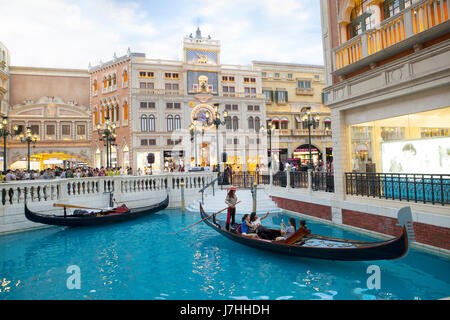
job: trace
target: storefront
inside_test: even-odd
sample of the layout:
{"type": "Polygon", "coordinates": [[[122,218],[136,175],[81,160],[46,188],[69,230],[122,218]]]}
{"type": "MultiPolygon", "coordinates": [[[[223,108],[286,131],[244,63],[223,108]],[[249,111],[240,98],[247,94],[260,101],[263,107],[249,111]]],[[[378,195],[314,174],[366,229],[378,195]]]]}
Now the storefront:
{"type": "Polygon", "coordinates": [[[136,161],[137,167],[132,169],[136,170],[141,169],[144,175],[145,174],[149,172],[149,171],[151,167],[152,173],[160,172],[162,169],[160,155],[162,154],[158,151],[148,151],[144,152],[136,152],[136,161]],[[148,159],[147,158],[149,153],[153,153],[154,155],[154,163],[152,164],[148,163],[148,159]]]}
{"type": "Polygon", "coordinates": [[[450,107],[440,109],[379,120],[357,124],[349,126],[351,143],[350,153],[349,157],[350,161],[349,165],[353,172],[413,173],[450,174],[450,107]]]}
{"type": "MultiPolygon", "coordinates": [[[[293,154],[293,158],[296,159],[300,159],[300,160],[303,165],[307,165],[309,162],[309,155],[310,153],[309,144],[303,144],[294,150],[293,154]]],[[[311,151],[312,161],[315,165],[316,164],[321,160],[322,160],[322,153],[319,148],[312,144],[311,145],[311,151]]]]}
{"type": "Polygon", "coordinates": [[[169,170],[179,171],[181,167],[185,167],[184,156],[184,152],[183,150],[175,151],[177,150],[174,150],[170,151],[163,151],[164,163],[164,171],[171,171],[169,170]]]}

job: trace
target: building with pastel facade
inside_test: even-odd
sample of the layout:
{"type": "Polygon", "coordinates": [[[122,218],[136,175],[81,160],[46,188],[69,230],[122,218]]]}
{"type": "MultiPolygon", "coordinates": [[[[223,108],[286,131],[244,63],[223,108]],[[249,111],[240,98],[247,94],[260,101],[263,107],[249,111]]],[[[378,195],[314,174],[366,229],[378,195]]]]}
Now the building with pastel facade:
{"type": "Polygon", "coordinates": [[[8,48],[0,42],[0,115],[2,116],[6,115],[9,102],[9,74],[10,58],[10,54],[8,48]]]}
{"type": "Polygon", "coordinates": [[[7,147],[7,163],[9,168],[27,168],[27,144],[20,141],[20,135],[25,133],[28,127],[37,138],[37,142],[30,150],[30,168],[37,170],[55,166],[68,167],[73,167],[91,164],[92,154],[90,145],[91,135],[89,128],[91,124],[91,112],[89,106],[89,75],[86,70],[55,68],[46,68],[11,66],[9,70],[10,78],[10,103],[7,109],[7,114],[11,132],[13,132],[13,127],[17,126],[19,130],[16,136],[8,138],[7,147]]]}
{"type": "Polygon", "coordinates": [[[275,128],[276,145],[272,145],[274,161],[289,162],[298,166],[301,162],[304,166],[309,160],[309,149],[308,128],[304,120],[307,107],[311,108],[310,113],[317,120],[311,130],[311,143],[312,159],[315,164],[322,161],[325,165],[332,160],[331,119],[329,110],[322,102],[322,91],[325,85],[324,72],[323,66],[273,62],[253,61],[253,67],[261,72],[262,80],[262,90],[266,105],[267,121],[271,121],[275,128]]]}
{"type": "Polygon", "coordinates": [[[115,124],[117,135],[115,145],[112,149],[112,165],[140,169],[144,172],[151,167],[154,172],[167,170],[171,167],[215,166],[218,162],[229,164],[237,170],[248,170],[255,169],[256,165],[267,166],[266,139],[259,130],[260,126],[266,122],[266,112],[261,87],[261,73],[250,66],[230,65],[220,64],[220,42],[209,37],[203,37],[199,28],[195,35],[186,36],[183,40],[182,60],[165,60],[149,58],[143,53],[133,53],[129,51],[126,55],[90,68],[91,82],[91,99],[95,160],[96,166],[105,166],[105,149],[96,132],[95,123],[102,123],[107,115],[115,124]],[[213,121],[215,114],[214,104],[218,104],[218,110],[222,122],[217,133],[213,121]],[[154,154],[154,163],[148,163],[148,153],[154,154]],[[191,132],[190,127],[196,121],[196,129],[191,132]],[[228,117],[222,116],[225,110],[228,117]],[[223,159],[224,151],[228,155],[223,159]]]}

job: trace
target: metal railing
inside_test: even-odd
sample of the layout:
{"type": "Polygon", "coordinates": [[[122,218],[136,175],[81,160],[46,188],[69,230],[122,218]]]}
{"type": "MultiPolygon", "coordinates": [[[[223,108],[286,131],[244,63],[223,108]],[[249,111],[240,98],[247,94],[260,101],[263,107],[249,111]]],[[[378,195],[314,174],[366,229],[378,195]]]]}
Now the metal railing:
{"type": "Polygon", "coordinates": [[[445,205],[450,203],[450,175],[446,174],[412,174],[390,173],[346,173],[346,193],[350,195],[365,196],[376,198],[380,198],[403,201],[410,201],[445,205]]]}
{"type": "Polygon", "coordinates": [[[214,189],[214,185],[219,179],[219,175],[218,177],[214,179],[209,183],[198,191],[202,193],[202,204],[204,204],[204,192],[207,188],[212,187],[213,197],[215,194],[214,189]]]}

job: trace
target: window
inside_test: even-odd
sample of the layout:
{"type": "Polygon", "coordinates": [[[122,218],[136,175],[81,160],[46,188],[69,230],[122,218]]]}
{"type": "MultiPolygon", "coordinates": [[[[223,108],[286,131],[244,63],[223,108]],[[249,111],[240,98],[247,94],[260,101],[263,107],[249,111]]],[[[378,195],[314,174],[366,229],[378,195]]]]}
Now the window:
{"type": "Polygon", "coordinates": [[[84,136],[86,134],[85,125],[77,125],[77,135],[82,135],[84,136]]]}
{"type": "Polygon", "coordinates": [[[174,103],[174,109],[181,109],[181,103],[174,103]]]}
{"type": "Polygon", "coordinates": [[[320,79],[320,75],[314,75],[314,80],[319,81],[320,79]]]}
{"type": "Polygon", "coordinates": [[[254,111],[260,111],[260,106],[258,105],[254,105],[254,111]]]}
{"type": "Polygon", "coordinates": [[[231,105],[230,104],[226,104],[225,106],[225,110],[231,110],[231,105]]]}
{"type": "Polygon", "coordinates": [[[274,76],[274,78],[280,78],[280,73],[275,73],[274,76]]]}
{"type": "Polygon", "coordinates": [[[166,108],[169,109],[173,109],[173,103],[172,102],[168,102],[167,104],[166,102],[166,108]]]}
{"type": "Polygon", "coordinates": [[[305,80],[298,80],[297,83],[298,88],[301,89],[310,89],[311,87],[311,81],[305,80]]]}
{"type": "Polygon", "coordinates": [[[39,134],[39,125],[31,125],[31,133],[34,134],[40,135],[39,134]]]}
{"type": "Polygon", "coordinates": [[[139,76],[142,77],[153,78],[154,76],[154,72],[149,72],[141,71],[140,73],[139,71],[139,76]]]}
{"type": "Polygon", "coordinates": [[[17,125],[17,134],[25,133],[24,132],[24,125],[17,125]]]}
{"type": "Polygon", "coordinates": [[[247,108],[248,111],[253,111],[253,105],[248,105],[247,108]]]}
{"type": "Polygon", "coordinates": [[[62,135],[65,136],[69,136],[70,134],[70,125],[62,125],[62,135]]]}
{"type": "Polygon", "coordinates": [[[47,125],[46,128],[46,135],[53,136],[51,135],[55,135],[55,125],[47,125]]]}
{"type": "Polygon", "coordinates": [[[229,116],[225,118],[226,129],[231,130],[232,128],[232,121],[230,116],[229,116]]]}
{"type": "Polygon", "coordinates": [[[153,109],[155,108],[155,102],[148,102],[147,105],[150,110],[150,108],[153,109]]]}
{"type": "Polygon", "coordinates": [[[293,79],[293,74],[289,73],[288,72],[287,77],[290,81],[291,80],[293,79]]]}
{"type": "Polygon", "coordinates": [[[259,132],[260,128],[261,124],[260,126],[260,119],[259,117],[255,117],[255,131],[258,132],[259,132]]]}
{"type": "Polygon", "coordinates": [[[222,81],[231,81],[231,82],[235,81],[235,80],[234,76],[222,76],[222,81]]]}
{"type": "Polygon", "coordinates": [[[239,128],[239,120],[237,116],[234,116],[233,119],[233,131],[237,131],[239,128]]]}
{"type": "Polygon", "coordinates": [[[154,89],[154,83],[152,82],[140,82],[140,89],[154,89]]]}
{"type": "Polygon", "coordinates": [[[156,145],[156,139],[149,139],[148,142],[149,145],[156,145]]]}
{"type": "Polygon", "coordinates": [[[140,77],[145,77],[146,76],[146,72],[140,72],[139,75],[140,73],[140,77]]]}
{"type": "Polygon", "coordinates": [[[150,115],[149,118],[149,130],[150,132],[154,132],[155,130],[155,117],[154,115],[150,115]]]}
{"type": "Polygon", "coordinates": [[[238,138],[234,138],[234,144],[237,145],[239,144],[239,139],[238,138]]]}
{"type": "Polygon", "coordinates": [[[412,0],[387,0],[383,2],[384,19],[387,19],[397,14],[402,10],[412,5],[412,0]]]}
{"type": "Polygon", "coordinates": [[[247,83],[256,83],[256,78],[254,78],[244,77],[244,82],[247,83]]]}
{"type": "Polygon", "coordinates": [[[172,73],[172,78],[175,79],[179,79],[179,74],[177,73],[172,73]]]}
{"type": "Polygon", "coordinates": [[[273,101],[272,94],[273,91],[269,90],[263,90],[263,92],[264,98],[266,102],[271,102],[273,101]]]}
{"type": "Polygon", "coordinates": [[[364,32],[372,27],[372,20],[371,13],[368,9],[369,0],[359,0],[361,1],[356,1],[355,6],[352,10],[350,16],[350,26],[349,24],[350,32],[350,39],[364,32]]]}
{"type": "Polygon", "coordinates": [[[267,77],[267,73],[266,72],[262,72],[262,77],[265,78],[267,77]]]}
{"type": "Polygon", "coordinates": [[[167,130],[168,132],[172,132],[173,130],[173,116],[171,115],[170,114],[167,118],[167,130]]]}
{"type": "Polygon", "coordinates": [[[279,103],[286,103],[288,101],[287,96],[287,91],[276,91],[276,102],[279,103]]]}
{"type": "Polygon", "coordinates": [[[141,146],[147,146],[148,144],[148,140],[146,139],[141,139],[141,146]]]}
{"type": "Polygon", "coordinates": [[[142,115],[141,118],[141,130],[142,132],[146,132],[147,130],[147,115],[142,115]]]}
{"type": "Polygon", "coordinates": [[[238,109],[238,105],[234,105],[236,104],[232,105],[232,109],[233,111],[237,111],[238,109]]]}
{"type": "Polygon", "coordinates": [[[288,122],[286,121],[282,121],[280,124],[280,128],[283,129],[288,129],[288,122]]]}
{"type": "Polygon", "coordinates": [[[142,108],[147,108],[148,106],[147,102],[140,102],[140,108],[141,108],[144,109],[142,108]]]}
{"type": "Polygon", "coordinates": [[[181,130],[181,119],[179,115],[176,115],[175,118],[175,131],[177,131],[181,130]]]}
{"type": "Polygon", "coordinates": [[[248,121],[248,125],[249,129],[253,130],[254,128],[254,121],[253,117],[249,117],[248,121]]]}

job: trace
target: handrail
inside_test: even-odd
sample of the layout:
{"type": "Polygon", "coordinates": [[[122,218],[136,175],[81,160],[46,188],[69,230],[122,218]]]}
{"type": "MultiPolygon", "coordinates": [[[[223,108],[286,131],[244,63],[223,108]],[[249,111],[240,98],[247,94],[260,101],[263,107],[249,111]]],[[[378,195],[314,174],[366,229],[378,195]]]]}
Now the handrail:
{"type": "Polygon", "coordinates": [[[219,177],[218,175],[218,177],[214,179],[204,187],[198,191],[202,193],[202,204],[204,204],[204,191],[209,187],[212,185],[213,195],[214,197],[214,185],[217,180],[218,182],[219,177]]]}

